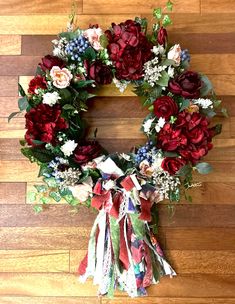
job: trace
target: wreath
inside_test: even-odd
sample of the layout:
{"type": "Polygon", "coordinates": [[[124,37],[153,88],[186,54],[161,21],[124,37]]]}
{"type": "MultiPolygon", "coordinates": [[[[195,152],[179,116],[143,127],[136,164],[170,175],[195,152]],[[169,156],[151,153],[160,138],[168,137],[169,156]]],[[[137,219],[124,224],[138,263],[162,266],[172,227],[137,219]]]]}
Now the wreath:
{"type": "MultiPolygon", "coordinates": [[[[166,26],[171,25],[171,19],[160,7],[152,11],[156,21],[153,25],[151,33],[147,31],[147,20],[140,18],[123,22],[119,24],[112,23],[111,28],[105,32],[97,25],[91,25],[87,30],[73,29],[73,17],[67,31],[59,34],[57,39],[52,41],[54,46],[53,55],[45,56],[37,68],[35,77],[30,81],[27,94],[19,84],[20,95],[19,104],[20,111],[26,110],[26,132],[21,151],[32,162],[36,162],[40,168],[39,175],[43,178],[44,184],[35,186],[37,193],[30,194],[31,200],[39,201],[44,204],[51,198],[58,202],[62,200],[73,206],[85,205],[95,207],[99,212],[91,231],[87,255],[79,266],[80,280],[84,281],[90,276],[94,277],[94,283],[99,285],[98,294],[103,295],[112,295],[115,288],[119,288],[133,297],[146,294],[146,287],[159,281],[160,276],[167,275],[174,276],[175,272],[165,259],[156,237],[157,219],[156,203],[166,199],[169,203],[179,201],[182,195],[191,200],[187,190],[195,185],[192,180],[192,172],[196,170],[203,175],[211,170],[210,165],[200,160],[212,149],[212,138],[221,131],[221,125],[210,126],[211,119],[218,113],[220,104],[207,77],[189,69],[190,56],[188,50],[182,49],[179,44],[169,44],[166,26]],[[145,145],[132,148],[131,153],[118,153],[110,154],[97,142],[95,134],[93,139],[87,137],[89,127],[82,114],[88,110],[87,100],[94,97],[97,87],[112,83],[122,92],[131,84],[144,107],[148,107],[149,113],[144,119],[141,129],[147,137],[145,145]]],[[[40,212],[43,206],[35,205],[35,211],[40,212]]],[[[166,9],[172,10],[172,3],[168,1],[166,9]]]]}

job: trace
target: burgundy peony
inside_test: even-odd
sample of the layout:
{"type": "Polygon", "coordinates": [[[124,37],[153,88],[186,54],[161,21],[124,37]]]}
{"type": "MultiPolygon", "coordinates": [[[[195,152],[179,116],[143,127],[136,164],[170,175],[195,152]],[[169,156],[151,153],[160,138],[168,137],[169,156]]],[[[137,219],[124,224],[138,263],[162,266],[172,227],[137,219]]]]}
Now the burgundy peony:
{"type": "Polygon", "coordinates": [[[97,84],[104,85],[110,84],[112,82],[113,76],[111,68],[99,60],[98,60],[94,62],[89,66],[87,62],[86,65],[87,72],[89,79],[94,80],[97,84]]]}
{"type": "Polygon", "coordinates": [[[47,88],[47,84],[46,80],[43,76],[39,75],[38,75],[34,77],[29,83],[28,93],[31,94],[37,94],[37,90],[38,88],[45,89],[47,88]]]}
{"type": "Polygon", "coordinates": [[[74,161],[81,165],[88,163],[88,162],[97,157],[101,155],[102,151],[102,148],[97,141],[89,141],[91,142],[86,142],[77,146],[77,147],[74,152],[74,161]]]}
{"type": "Polygon", "coordinates": [[[161,167],[171,175],[175,175],[177,171],[179,171],[185,164],[186,166],[186,160],[185,160],[181,158],[170,157],[166,157],[162,162],[161,167]]]}
{"type": "Polygon", "coordinates": [[[61,116],[61,109],[60,105],[56,105],[52,107],[48,105],[44,104],[40,104],[28,112],[27,112],[25,116],[26,120],[26,127],[27,131],[25,135],[25,138],[28,144],[34,146],[33,140],[43,141],[42,142],[55,144],[56,140],[56,133],[67,128],[68,128],[68,124],[61,116]]]}
{"type": "Polygon", "coordinates": [[[61,69],[66,66],[65,62],[61,59],[55,56],[50,55],[46,55],[46,56],[42,58],[42,63],[39,63],[39,65],[44,72],[46,72],[46,70],[48,70],[50,71],[53,66],[59,66],[61,69]]]}
{"type": "Polygon", "coordinates": [[[165,46],[167,39],[167,32],[165,28],[161,27],[158,32],[157,38],[157,42],[161,45],[165,46]]]}
{"type": "Polygon", "coordinates": [[[203,84],[198,73],[190,71],[185,71],[174,79],[170,81],[168,87],[169,91],[173,93],[173,94],[180,95],[186,98],[199,98],[200,96],[200,88],[201,90],[203,84]]]}
{"type": "Polygon", "coordinates": [[[154,105],[154,113],[158,118],[162,117],[166,119],[164,120],[169,120],[170,117],[173,116],[177,115],[178,111],[178,106],[174,100],[171,97],[167,96],[163,96],[158,98],[154,101],[153,107],[154,105]]]}
{"type": "Polygon", "coordinates": [[[177,121],[173,124],[166,123],[160,131],[158,135],[158,148],[160,148],[164,151],[173,151],[179,154],[184,159],[191,162],[192,164],[196,164],[201,158],[207,154],[209,150],[213,147],[212,142],[212,138],[215,134],[213,128],[209,128],[209,121],[207,117],[203,116],[199,113],[190,113],[186,111],[181,111],[178,115],[177,121]]]}
{"type": "Polygon", "coordinates": [[[152,58],[152,54],[151,50],[153,46],[147,39],[145,35],[141,30],[140,24],[132,20],[128,20],[123,23],[117,25],[113,23],[112,26],[112,31],[109,30],[105,32],[108,39],[109,43],[107,47],[110,57],[114,64],[116,69],[116,76],[118,79],[133,80],[137,80],[143,77],[143,67],[144,63],[152,58]]]}

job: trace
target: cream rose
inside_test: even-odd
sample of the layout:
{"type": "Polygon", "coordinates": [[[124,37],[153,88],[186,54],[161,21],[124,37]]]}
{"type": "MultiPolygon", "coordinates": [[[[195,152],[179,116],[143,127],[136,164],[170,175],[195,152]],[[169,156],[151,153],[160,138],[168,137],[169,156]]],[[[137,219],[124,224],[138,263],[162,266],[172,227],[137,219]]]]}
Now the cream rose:
{"type": "Polygon", "coordinates": [[[167,58],[174,61],[176,66],[179,66],[181,61],[181,48],[179,44],[175,44],[169,51],[167,55],[167,58]]]}
{"type": "Polygon", "coordinates": [[[66,68],[61,68],[57,66],[53,66],[50,72],[50,76],[52,77],[53,83],[54,86],[61,89],[64,88],[68,87],[70,84],[70,82],[73,77],[73,76],[70,71],[66,68]]]}
{"type": "Polygon", "coordinates": [[[102,32],[101,28],[90,28],[86,30],[85,30],[83,34],[84,37],[88,39],[89,43],[91,44],[94,49],[98,51],[102,49],[102,47],[100,43],[100,38],[102,34],[102,32]]]}
{"type": "Polygon", "coordinates": [[[74,197],[75,198],[77,199],[82,203],[86,202],[88,200],[92,193],[92,187],[93,183],[91,178],[89,177],[81,184],[77,184],[79,185],[69,187],[74,197]]]}

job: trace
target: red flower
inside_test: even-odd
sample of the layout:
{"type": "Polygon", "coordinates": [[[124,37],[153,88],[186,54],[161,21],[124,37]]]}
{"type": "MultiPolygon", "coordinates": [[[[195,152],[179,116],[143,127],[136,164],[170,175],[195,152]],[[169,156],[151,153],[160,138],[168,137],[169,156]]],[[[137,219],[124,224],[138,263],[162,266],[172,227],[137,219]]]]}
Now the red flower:
{"type": "Polygon", "coordinates": [[[45,89],[47,88],[47,83],[45,77],[40,76],[42,75],[38,75],[36,76],[31,80],[29,84],[28,93],[33,94],[37,94],[37,90],[38,88],[45,89]]]}
{"type": "Polygon", "coordinates": [[[109,43],[107,47],[110,57],[114,64],[116,69],[116,77],[119,79],[131,80],[135,80],[139,79],[143,77],[143,67],[144,63],[152,58],[152,45],[147,39],[145,35],[141,32],[141,28],[140,24],[132,20],[128,20],[118,25],[112,23],[112,31],[109,30],[105,32],[108,39],[109,43]]]}
{"type": "Polygon", "coordinates": [[[200,78],[199,74],[196,73],[191,71],[185,71],[174,79],[169,82],[169,86],[168,87],[169,91],[173,93],[173,94],[180,95],[186,98],[199,98],[200,96],[200,88],[201,90],[203,84],[200,78]]]}
{"type": "Polygon", "coordinates": [[[186,160],[185,160],[181,158],[170,157],[166,157],[162,162],[161,166],[165,171],[169,172],[170,175],[175,175],[177,171],[179,171],[185,164],[186,166],[186,160]]]}
{"type": "Polygon", "coordinates": [[[99,60],[98,60],[89,65],[86,61],[86,66],[87,72],[89,79],[94,80],[97,84],[104,85],[109,84],[111,83],[113,78],[112,71],[110,67],[103,63],[99,60]]]}
{"type": "Polygon", "coordinates": [[[34,146],[33,140],[38,140],[46,143],[50,143],[55,144],[56,142],[56,133],[67,128],[68,128],[68,124],[61,116],[61,108],[58,104],[52,107],[48,105],[44,104],[40,104],[32,109],[25,115],[26,121],[26,127],[27,131],[25,135],[25,138],[28,144],[34,146]]]}
{"type": "Polygon", "coordinates": [[[167,120],[172,116],[173,116],[177,115],[178,111],[178,106],[174,100],[171,97],[167,96],[163,96],[158,98],[154,101],[154,113],[158,118],[162,117],[166,119],[167,120]]]}
{"type": "Polygon", "coordinates": [[[165,46],[167,39],[167,32],[165,28],[161,27],[158,32],[157,38],[157,42],[161,45],[165,46]]]}
{"type": "Polygon", "coordinates": [[[44,72],[46,72],[46,70],[48,70],[50,71],[53,66],[59,66],[61,69],[66,66],[65,62],[61,59],[55,56],[47,55],[46,56],[42,58],[42,63],[39,63],[39,65],[44,72]]]}
{"type": "Polygon", "coordinates": [[[97,157],[101,155],[102,149],[98,142],[94,141],[92,142],[87,142],[82,144],[78,146],[77,147],[74,152],[74,161],[81,165],[88,163],[88,162],[97,157]]]}
{"type": "Polygon", "coordinates": [[[177,153],[183,157],[187,161],[189,161],[193,164],[197,163],[201,158],[207,154],[209,150],[213,147],[212,143],[212,138],[215,134],[213,128],[209,128],[209,122],[208,118],[204,117],[199,113],[190,113],[186,111],[182,111],[178,116],[177,121],[173,124],[166,123],[160,131],[158,135],[158,142],[157,146],[164,151],[173,151],[177,153]]]}

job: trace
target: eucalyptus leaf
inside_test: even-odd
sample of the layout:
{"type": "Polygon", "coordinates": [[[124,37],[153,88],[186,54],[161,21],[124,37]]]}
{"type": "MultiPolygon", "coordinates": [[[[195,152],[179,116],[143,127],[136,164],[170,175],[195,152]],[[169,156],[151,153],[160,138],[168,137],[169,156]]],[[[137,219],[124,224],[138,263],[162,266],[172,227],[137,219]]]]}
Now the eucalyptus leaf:
{"type": "Polygon", "coordinates": [[[66,104],[63,106],[63,110],[74,110],[72,111],[76,110],[74,106],[70,104],[66,104]]]}
{"type": "Polygon", "coordinates": [[[226,108],[222,108],[221,111],[221,112],[223,115],[224,116],[228,118],[228,116],[229,118],[228,113],[226,108]]]}
{"type": "Polygon", "coordinates": [[[181,103],[180,110],[179,109],[180,112],[189,107],[190,103],[190,100],[186,99],[183,99],[181,103]]]}
{"type": "Polygon", "coordinates": [[[192,167],[188,164],[184,166],[176,173],[176,174],[180,176],[186,176],[190,174],[191,174],[192,170],[192,167]]]}
{"type": "Polygon", "coordinates": [[[166,71],[162,71],[161,74],[161,76],[159,80],[155,82],[162,87],[164,87],[168,86],[168,83],[170,78],[167,72],[166,71]]]}
{"type": "Polygon", "coordinates": [[[201,95],[201,96],[205,96],[209,94],[213,89],[213,88],[212,84],[207,76],[203,75],[201,75],[201,79],[203,83],[203,85],[200,91],[201,95]]]}
{"type": "Polygon", "coordinates": [[[8,117],[8,124],[11,120],[11,119],[21,113],[21,111],[16,111],[18,112],[12,112],[8,117]]]}
{"type": "Polygon", "coordinates": [[[211,172],[213,170],[211,165],[205,162],[200,162],[202,163],[198,163],[195,167],[200,174],[207,174],[211,172]]]}
{"type": "Polygon", "coordinates": [[[28,100],[26,94],[25,96],[18,99],[18,106],[20,110],[21,111],[22,111],[26,110],[29,105],[28,100]]]}

